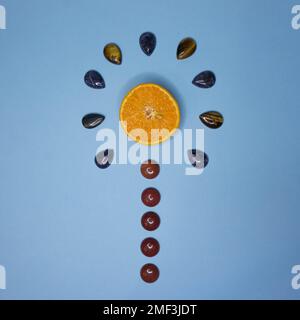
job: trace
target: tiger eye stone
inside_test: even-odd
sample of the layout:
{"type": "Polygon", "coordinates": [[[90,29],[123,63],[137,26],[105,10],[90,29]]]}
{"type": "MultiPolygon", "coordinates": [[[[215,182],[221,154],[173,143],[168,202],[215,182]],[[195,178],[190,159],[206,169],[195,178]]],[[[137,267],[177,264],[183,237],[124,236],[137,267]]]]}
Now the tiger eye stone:
{"type": "Polygon", "coordinates": [[[142,217],[141,219],[141,223],[145,230],[146,229],[148,231],[153,231],[157,229],[160,225],[160,218],[158,214],[154,212],[146,212],[142,217]]]}
{"type": "Polygon", "coordinates": [[[109,61],[114,64],[120,65],[122,62],[122,53],[120,48],[114,43],[109,43],[104,47],[104,51],[103,51],[105,58],[109,61]]]}
{"type": "Polygon", "coordinates": [[[196,41],[192,38],[184,38],[179,44],[177,50],[177,59],[182,60],[188,58],[192,55],[193,55],[196,50],[197,46],[196,41]]]}
{"type": "Polygon", "coordinates": [[[95,70],[91,70],[87,72],[84,77],[84,80],[87,86],[88,86],[95,89],[101,89],[105,88],[105,83],[103,78],[99,72],[95,70]]]}
{"type": "Polygon", "coordinates": [[[156,47],[156,38],[154,34],[150,32],[146,32],[141,35],[139,40],[140,46],[143,52],[148,56],[150,56],[154,51],[156,47]]]}
{"type": "Polygon", "coordinates": [[[159,243],[156,239],[152,238],[147,238],[143,240],[141,244],[141,250],[144,255],[148,257],[152,257],[158,254],[160,247],[159,243]]]}
{"type": "Polygon", "coordinates": [[[156,178],[159,174],[160,170],[160,166],[153,160],[146,160],[141,166],[141,173],[144,177],[148,179],[152,179],[156,178]]]}
{"type": "Polygon", "coordinates": [[[141,277],[144,281],[148,283],[152,283],[156,281],[159,277],[160,273],[158,268],[156,265],[152,264],[146,264],[141,268],[140,273],[141,277]]]}
{"type": "Polygon", "coordinates": [[[215,85],[216,79],[215,74],[211,71],[204,71],[200,73],[193,79],[192,83],[196,86],[205,89],[213,87],[215,85]]]}
{"type": "Polygon", "coordinates": [[[96,155],[95,160],[95,164],[96,164],[98,168],[102,169],[106,169],[107,168],[112,164],[114,156],[114,151],[111,149],[107,149],[105,150],[100,152],[96,155]]]}
{"type": "Polygon", "coordinates": [[[209,161],[207,154],[202,151],[195,149],[191,149],[193,150],[188,150],[188,156],[189,160],[194,167],[200,169],[202,169],[206,167],[209,161]]]}
{"type": "Polygon", "coordinates": [[[157,205],[160,202],[161,196],[158,190],[154,188],[148,188],[144,190],[142,194],[141,199],[144,204],[145,205],[149,207],[153,207],[157,205]]]}
{"type": "Polygon", "coordinates": [[[85,128],[90,129],[94,128],[98,126],[103,122],[105,118],[103,115],[95,113],[85,115],[82,119],[82,123],[85,128]]]}
{"type": "Polygon", "coordinates": [[[202,113],[199,117],[203,124],[210,128],[215,129],[220,128],[222,125],[224,121],[222,114],[216,111],[210,111],[208,112],[202,113]]]}

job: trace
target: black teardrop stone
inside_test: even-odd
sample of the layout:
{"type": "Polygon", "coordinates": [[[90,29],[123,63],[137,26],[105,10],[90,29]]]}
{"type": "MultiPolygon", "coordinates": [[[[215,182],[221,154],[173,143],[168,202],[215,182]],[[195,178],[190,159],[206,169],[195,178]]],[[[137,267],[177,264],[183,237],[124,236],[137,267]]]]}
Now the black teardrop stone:
{"type": "Polygon", "coordinates": [[[141,35],[139,40],[140,46],[143,52],[148,56],[150,56],[154,51],[156,47],[156,38],[154,34],[150,32],[146,32],[141,35]]]}
{"type": "Polygon", "coordinates": [[[105,150],[100,152],[96,155],[95,160],[96,165],[101,169],[105,169],[109,167],[112,164],[114,156],[114,151],[111,149],[107,149],[105,150]]]}
{"type": "Polygon", "coordinates": [[[84,80],[87,86],[88,86],[95,89],[101,89],[105,88],[105,83],[103,78],[100,73],[94,70],[91,70],[87,72],[84,77],[84,80]]]}
{"type": "Polygon", "coordinates": [[[216,81],[216,79],[215,74],[211,71],[204,71],[200,73],[193,79],[192,83],[196,86],[202,88],[210,88],[214,86],[216,81]]]}
{"type": "Polygon", "coordinates": [[[202,169],[206,167],[209,161],[207,154],[202,151],[195,149],[193,149],[188,151],[188,157],[190,161],[193,166],[199,169],[202,169]]]}
{"type": "Polygon", "coordinates": [[[90,129],[94,128],[101,124],[104,120],[105,118],[103,115],[95,113],[85,115],[82,119],[82,123],[85,128],[90,129]]]}

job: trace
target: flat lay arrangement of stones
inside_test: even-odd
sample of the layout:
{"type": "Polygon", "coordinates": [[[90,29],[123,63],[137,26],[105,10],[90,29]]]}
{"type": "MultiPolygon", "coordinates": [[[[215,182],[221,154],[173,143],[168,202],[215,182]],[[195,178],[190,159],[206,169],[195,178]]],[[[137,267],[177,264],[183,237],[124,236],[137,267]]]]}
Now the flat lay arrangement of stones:
{"type": "MultiPolygon", "coordinates": [[[[176,100],[170,92],[157,84],[151,83],[143,83],[131,89],[124,98],[120,107],[120,119],[121,123],[126,121],[128,127],[122,127],[130,138],[138,143],[150,146],[162,143],[170,138],[180,126],[180,107],[176,100]],[[136,138],[131,135],[131,131],[139,128],[145,130],[148,134],[151,129],[168,129],[169,134],[158,138],[155,140],[136,138]]],[[[141,192],[141,201],[146,208],[147,206],[150,210],[144,213],[141,218],[141,225],[144,229],[146,233],[154,233],[160,227],[161,221],[159,214],[152,210],[159,204],[163,197],[158,189],[151,185],[141,192]]],[[[157,48],[158,42],[156,36],[151,32],[145,32],[136,38],[142,53],[149,57],[155,52],[157,54],[157,48]]],[[[178,60],[184,60],[194,55],[197,50],[197,43],[191,36],[180,40],[176,51],[176,56],[178,60]]],[[[199,116],[199,122],[211,129],[218,129],[224,124],[224,118],[220,112],[212,110],[202,112],[199,116]]],[[[211,70],[205,70],[198,73],[191,82],[194,86],[201,89],[208,89],[213,87],[216,82],[216,76],[211,70]]],[[[122,56],[122,50],[117,44],[112,42],[105,45],[103,49],[103,55],[108,62],[117,65],[124,63],[122,56]]],[[[146,257],[150,259],[160,253],[160,244],[158,240],[153,237],[146,237],[140,244],[141,253],[146,257]]],[[[198,169],[203,169],[209,164],[209,157],[203,150],[192,149],[188,151],[188,156],[191,166],[198,169]]],[[[88,70],[84,76],[84,81],[87,86],[94,89],[105,89],[106,85],[105,80],[99,71],[95,70],[88,70]]],[[[160,173],[160,165],[155,161],[150,159],[143,162],[140,167],[141,176],[150,181],[158,177],[160,173]]],[[[158,280],[160,275],[159,267],[152,263],[146,263],[140,270],[140,277],[147,283],[152,283],[158,280]]],[[[115,153],[114,149],[106,149],[98,153],[95,157],[94,162],[99,169],[105,169],[109,168],[113,161],[115,153]]],[[[105,120],[106,115],[99,113],[90,113],[83,116],[82,121],[83,127],[90,130],[100,126],[105,120]]]]}

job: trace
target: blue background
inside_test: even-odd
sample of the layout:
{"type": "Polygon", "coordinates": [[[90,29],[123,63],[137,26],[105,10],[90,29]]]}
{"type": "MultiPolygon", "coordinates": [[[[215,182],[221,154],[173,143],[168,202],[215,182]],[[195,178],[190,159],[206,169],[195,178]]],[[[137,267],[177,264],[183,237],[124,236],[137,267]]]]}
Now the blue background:
{"type": "Polygon", "coordinates": [[[295,2],[286,0],[144,1],[75,1],[1,0],[7,11],[7,30],[0,30],[0,151],[0,263],[7,268],[7,290],[0,290],[0,299],[152,299],[246,299],[300,299],[300,292],[291,288],[291,266],[300,264],[299,165],[299,68],[300,32],[291,28],[291,9],[295,2]],[[219,110],[225,117],[224,126],[218,130],[205,129],[205,149],[210,157],[210,163],[202,176],[192,177],[184,176],[184,165],[162,165],[160,176],[151,183],[141,177],[138,165],[111,166],[108,170],[99,170],[92,161],[99,143],[95,139],[97,130],[85,130],[81,124],[82,115],[93,111],[102,113],[107,117],[102,127],[117,129],[119,104],[130,84],[150,78],[164,79],[172,88],[181,105],[183,116],[182,128],[203,128],[197,116],[202,112],[213,109],[219,110]],[[140,200],[141,191],[150,185],[157,187],[163,195],[157,210],[162,220],[161,228],[151,234],[160,241],[161,251],[155,258],[149,259],[140,254],[140,241],[150,234],[140,226],[140,217],[146,210],[140,200]],[[198,50],[189,60],[177,61],[175,54],[179,41],[186,36],[193,36],[198,41],[198,50]],[[209,90],[201,90],[191,84],[192,77],[206,69],[212,69],[217,75],[217,85],[209,90]],[[108,63],[102,55],[103,45],[113,41],[122,48],[124,58],[121,67],[108,63]],[[156,263],[162,272],[159,281],[151,285],[145,284],[139,277],[140,266],[150,261],[156,263]],[[103,90],[93,90],[84,85],[83,76],[86,71],[94,68],[100,71],[108,86],[103,90]],[[140,51],[138,40],[143,31],[155,32],[158,42],[156,50],[150,58],[140,51]]]}

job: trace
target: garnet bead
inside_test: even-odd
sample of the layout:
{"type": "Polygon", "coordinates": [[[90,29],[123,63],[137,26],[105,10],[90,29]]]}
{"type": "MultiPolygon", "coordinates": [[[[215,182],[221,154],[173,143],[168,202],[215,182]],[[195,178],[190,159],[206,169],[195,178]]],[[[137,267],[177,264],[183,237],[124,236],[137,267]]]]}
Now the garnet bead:
{"type": "Polygon", "coordinates": [[[148,188],[144,190],[141,197],[143,204],[149,207],[153,207],[155,206],[159,203],[161,198],[160,194],[158,190],[154,188],[148,188]]]}
{"type": "Polygon", "coordinates": [[[144,177],[148,179],[152,179],[156,178],[159,174],[160,170],[160,166],[155,161],[151,160],[146,160],[141,166],[141,173],[144,177]]]}
{"type": "Polygon", "coordinates": [[[152,283],[156,281],[159,277],[160,272],[157,266],[153,264],[145,264],[141,269],[140,273],[141,277],[144,281],[148,283],[152,283]]]}
{"type": "Polygon", "coordinates": [[[160,247],[159,243],[156,239],[152,238],[147,238],[143,240],[141,244],[141,250],[144,255],[148,257],[152,257],[158,254],[160,247]]]}
{"type": "Polygon", "coordinates": [[[160,223],[160,219],[159,215],[154,212],[147,212],[142,216],[141,223],[142,225],[145,229],[149,231],[153,231],[157,229],[159,227],[160,223]]]}

